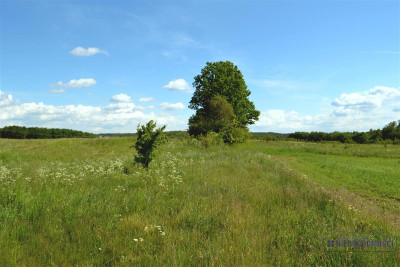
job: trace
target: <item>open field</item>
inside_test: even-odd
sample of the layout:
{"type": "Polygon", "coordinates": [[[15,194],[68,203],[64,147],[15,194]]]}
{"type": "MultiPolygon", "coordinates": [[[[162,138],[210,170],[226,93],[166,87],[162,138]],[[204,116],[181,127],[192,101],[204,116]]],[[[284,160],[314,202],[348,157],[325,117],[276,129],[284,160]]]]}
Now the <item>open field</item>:
{"type": "Polygon", "coordinates": [[[134,149],[130,148],[134,143],[133,138],[99,138],[93,139],[25,140],[0,140],[0,265],[21,265],[25,266],[48,265],[99,265],[186,266],[190,265],[245,266],[276,265],[280,266],[307,265],[330,266],[399,266],[400,252],[374,253],[327,253],[322,251],[321,239],[326,232],[332,230],[400,235],[400,147],[391,145],[349,145],[333,143],[276,142],[254,141],[235,146],[218,146],[205,149],[189,139],[173,140],[163,146],[161,156],[153,162],[149,171],[132,165],[134,149]]]}

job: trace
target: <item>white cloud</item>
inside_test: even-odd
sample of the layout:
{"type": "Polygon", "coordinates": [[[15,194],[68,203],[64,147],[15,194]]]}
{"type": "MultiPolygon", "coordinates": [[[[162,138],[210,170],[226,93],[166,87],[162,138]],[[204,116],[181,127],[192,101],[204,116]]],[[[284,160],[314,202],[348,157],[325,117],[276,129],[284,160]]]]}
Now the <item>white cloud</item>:
{"type": "Polygon", "coordinates": [[[359,93],[343,94],[332,102],[332,105],[343,111],[344,110],[357,110],[361,111],[368,112],[376,108],[380,108],[384,104],[389,104],[394,101],[400,101],[400,91],[399,89],[381,86],[376,86],[368,91],[366,91],[359,93]]]}
{"type": "Polygon", "coordinates": [[[7,95],[0,90],[0,107],[5,107],[11,105],[13,103],[13,99],[12,95],[7,95]]]}
{"type": "Polygon", "coordinates": [[[17,125],[47,127],[67,128],[93,132],[135,132],[138,123],[145,123],[150,120],[154,120],[159,124],[167,124],[169,129],[177,129],[184,130],[187,126],[187,118],[178,117],[166,114],[156,114],[153,112],[144,112],[146,110],[154,107],[145,107],[137,106],[133,103],[122,102],[112,103],[105,106],[69,105],[48,105],[41,102],[23,103],[13,100],[12,96],[4,93],[0,91],[0,127],[8,125],[17,125]]]}
{"type": "Polygon", "coordinates": [[[141,98],[140,97],[139,102],[148,102],[153,101],[155,100],[151,97],[147,97],[149,98],[141,98]]]}
{"type": "Polygon", "coordinates": [[[173,81],[171,81],[166,85],[162,86],[170,90],[190,90],[190,87],[188,83],[183,79],[177,79],[173,81]]]}
{"type": "MultiPolygon", "coordinates": [[[[161,104],[162,114],[157,114],[149,110],[154,106],[138,106],[132,102],[116,102],[103,106],[69,105],[56,106],[42,103],[20,103],[14,100],[12,96],[0,91],[0,127],[7,125],[17,125],[68,128],[96,132],[135,132],[137,123],[145,123],[151,119],[155,120],[159,124],[167,124],[170,130],[183,130],[187,128],[187,117],[164,114],[165,111],[184,109],[186,107],[181,103],[170,104],[165,102],[161,104]]],[[[324,111],[311,116],[294,111],[287,111],[282,109],[266,110],[262,111],[258,122],[250,127],[252,131],[270,131],[283,132],[306,131],[366,131],[370,129],[381,128],[391,121],[400,119],[399,115],[400,107],[400,88],[377,86],[364,92],[343,94],[328,103],[329,107],[324,111]]]]}
{"type": "Polygon", "coordinates": [[[123,102],[127,103],[132,102],[131,97],[125,94],[120,94],[112,96],[111,101],[116,102],[123,102]]]}
{"type": "Polygon", "coordinates": [[[96,54],[103,54],[108,55],[108,52],[104,50],[100,50],[99,48],[91,47],[90,47],[86,49],[82,47],[78,46],[70,52],[72,55],[79,56],[92,56],[96,54]]]}
{"type": "Polygon", "coordinates": [[[99,133],[105,130],[103,127],[92,127],[91,130],[96,133],[99,133]]]}
{"type": "Polygon", "coordinates": [[[90,78],[86,78],[82,79],[77,79],[79,80],[73,79],[68,82],[69,83],[64,83],[61,81],[60,81],[52,85],[54,86],[66,88],[83,88],[92,86],[96,84],[97,83],[94,79],[90,78]]]}
{"type": "Polygon", "coordinates": [[[185,109],[185,106],[181,103],[177,102],[179,103],[172,104],[165,102],[163,103],[160,104],[160,105],[163,110],[180,110],[185,109]]]}
{"type": "Polygon", "coordinates": [[[262,126],[267,127],[268,131],[291,132],[301,130],[313,130],[312,128],[314,125],[316,118],[309,116],[304,116],[295,111],[288,112],[278,109],[280,110],[268,110],[261,113],[259,119],[255,124],[255,127],[262,126]]]}
{"type": "Polygon", "coordinates": [[[366,131],[370,129],[381,128],[391,121],[398,120],[399,116],[397,112],[400,111],[400,89],[381,86],[377,86],[369,90],[359,93],[343,94],[332,102],[330,108],[324,113],[318,114],[313,116],[301,114],[295,111],[288,112],[284,110],[269,110],[261,112],[259,120],[250,129],[254,131],[271,131],[282,132],[305,131],[366,131]]]}

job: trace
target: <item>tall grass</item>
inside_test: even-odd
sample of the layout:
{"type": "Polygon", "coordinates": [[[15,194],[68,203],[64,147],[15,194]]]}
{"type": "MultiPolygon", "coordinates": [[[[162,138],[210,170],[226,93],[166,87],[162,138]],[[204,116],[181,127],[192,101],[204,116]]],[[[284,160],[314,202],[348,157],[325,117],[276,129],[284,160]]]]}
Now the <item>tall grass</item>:
{"type": "Polygon", "coordinates": [[[276,265],[283,266],[304,265],[333,266],[340,265],[385,265],[394,266],[400,262],[400,253],[323,253],[320,240],[327,231],[336,230],[385,234],[400,234],[399,227],[372,215],[369,210],[350,209],[346,199],[327,187],[316,186],[315,181],[304,176],[303,170],[296,170],[281,157],[267,152],[272,143],[253,142],[235,147],[216,146],[206,149],[191,142],[172,141],[162,148],[162,156],[154,161],[148,171],[132,164],[134,151],[128,147],[135,142],[127,138],[106,139],[44,140],[0,140],[0,185],[0,265],[104,265],[179,266],[196,265],[243,266],[276,265]]]}

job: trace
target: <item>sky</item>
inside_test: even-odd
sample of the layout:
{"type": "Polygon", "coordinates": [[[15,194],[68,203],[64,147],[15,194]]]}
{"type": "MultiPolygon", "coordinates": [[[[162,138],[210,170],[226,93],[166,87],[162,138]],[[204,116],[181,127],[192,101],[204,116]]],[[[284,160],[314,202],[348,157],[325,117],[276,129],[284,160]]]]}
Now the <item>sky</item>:
{"type": "Polygon", "coordinates": [[[249,128],[252,132],[337,131],[364,131],[381,128],[392,121],[400,119],[400,1],[147,1],[0,1],[0,127],[12,125],[75,129],[95,133],[122,133],[135,132],[138,125],[154,119],[160,125],[167,124],[167,130],[186,130],[188,119],[195,112],[187,107],[195,89],[192,85],[194,78],[208,62],[231,61],[239,68],[251,93],[249,98],[261,113],[259,120],[249,128]]]}

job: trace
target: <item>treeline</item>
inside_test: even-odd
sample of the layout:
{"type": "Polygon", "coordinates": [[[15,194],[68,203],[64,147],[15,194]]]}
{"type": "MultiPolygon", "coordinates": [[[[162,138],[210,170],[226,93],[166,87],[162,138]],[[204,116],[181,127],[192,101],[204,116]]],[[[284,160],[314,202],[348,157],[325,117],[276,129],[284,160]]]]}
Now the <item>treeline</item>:
{"type": "Polygon", "coordinates": [[[258,140],[275,141],[279,141],[284,140],[288,138],[289,134],[276,133],[272,132],[251,132],[251,139],[258,140]]]}
{"type": "Polygon", "coordinates": [[[0,138],[21,139],[45,139],[66,138],[92,138],[96,136],[95,134],[80,131],[65,129],[54,129],[34,127],[6,126],[8,127],[0,128],[0,138]]]}
{"type": "MultiPolygon", "coordinates": [[[[163,135],[173,139],[188,138],[189,136],[188,132],[186,131],[166,131],[162,133],[164,134],[163,135]]],[[[130,137],[137,138],[137,133],[102,133],[97,135],[99,137],[130,137]]]]}
{"type": "Polygon", "coordinates": [[[398,122],[394,121],[385,126],[383,129],[371,130],[367,132],[334,132],[330,133],[318,132],[296,132],[291,134],[287,137],[299,140],[315,142],[326,141],[336,141],[344,143],[358,143],[362,144],[381,143],[387,143],[400,144],[400,119],[398,122]]]}

